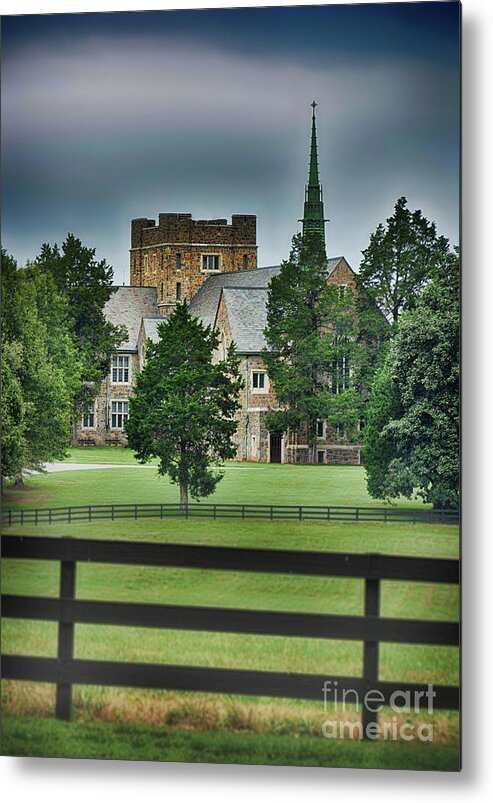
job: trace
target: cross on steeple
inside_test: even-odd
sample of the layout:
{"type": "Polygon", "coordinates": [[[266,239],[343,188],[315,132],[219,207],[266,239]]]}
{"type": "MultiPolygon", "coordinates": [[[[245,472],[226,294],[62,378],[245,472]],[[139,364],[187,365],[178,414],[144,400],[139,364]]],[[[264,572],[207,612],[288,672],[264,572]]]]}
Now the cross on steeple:
{"type": "Polygon", "coordinates": [[[311,144],[308,182],[305,188],[305,192],[304,215],[302,220],[303,226],[303,235],[308,231],[318,231],[321,235],[325,246],[325,226],[324,209],[322,187],[319,181],[316,125],[315,109],[318,105],[315,100],[311,103],[312,111],[311,144]]]}

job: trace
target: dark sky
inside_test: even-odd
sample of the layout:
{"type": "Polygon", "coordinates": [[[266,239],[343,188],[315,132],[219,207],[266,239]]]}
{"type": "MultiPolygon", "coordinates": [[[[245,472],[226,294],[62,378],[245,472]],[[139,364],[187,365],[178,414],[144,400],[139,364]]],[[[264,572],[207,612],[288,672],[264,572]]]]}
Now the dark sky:
{"type": "Polygon", "coordinates": [[[292,236],[298,229],[308,168],[310,101],[317,99],[320,171],[325,193],[328,255],[344,254],[356,270],[371,232],[391,214],[396,198],[405,194],[411,208],[420,208],[453,243],[457,242],[459,207],[459,4],[453,1],[385,4],[26,16],[2,17],[2,189],[3,245],[22,263],[38,254],[41,242],[60,242],[70,230],[114,265],[116,282],[128,281],[129,219],[169,211],[189,211],[197,218],[229,217],[235,212],[258,215],[259,264],[275,264],[287,257],[292,236]]]}

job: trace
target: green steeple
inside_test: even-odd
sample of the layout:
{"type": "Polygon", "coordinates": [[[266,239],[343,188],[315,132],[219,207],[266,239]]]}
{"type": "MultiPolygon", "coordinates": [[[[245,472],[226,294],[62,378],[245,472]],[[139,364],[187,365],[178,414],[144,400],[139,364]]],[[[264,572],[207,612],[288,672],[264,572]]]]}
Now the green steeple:
{"type": "Polygon", "coordinates": [[[312,107],[312,120],[311,137],[310,160],[308,182],[305,189],[304,215],[302,220],[303,226],[303,234],[309,231],[318,231],[322,236],[325,246],[325,226],[324,209],[322,187],[319,181],[316,128],[315,109],[317,105],[314,100],[311,105],[312,107]]]}

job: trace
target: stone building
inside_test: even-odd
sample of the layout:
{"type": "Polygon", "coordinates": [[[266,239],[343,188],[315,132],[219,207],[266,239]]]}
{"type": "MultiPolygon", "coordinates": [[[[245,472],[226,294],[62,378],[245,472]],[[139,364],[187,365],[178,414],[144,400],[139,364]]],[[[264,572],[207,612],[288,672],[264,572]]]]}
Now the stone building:
{"type": "MultiPolygon", "coordinates": [[[[306,437],[300,432],[286,434],[283,438],[268,432],[265,422],[266,413],[279,407],[261,354],[266,346],[264,331],[267,324],[267,302],[269,282],[280,270],[280,265],[243,272],[238,272],[209,278],[202,286],[192,301],[189,311],[206,325],[214,326],[218,330],[220,342],[216,358],[223,359],[230,344],[234,341],[240,360],[240,371],[244,384],[240,397],[239,425],[236,435],[237,459],[265,462],[302,463],[311,462],[313,453],[309,448],[306,437]]],[[[319,421],[315,460],[320,463],[345,464],[360,464],[361,444],[349,444],[331,432],[324,421],[319,421]]],[[[328,283],[355,288],[354,273],[343,256],[328,259],[328,283]]]]}
{"type": "Polygon", "coordinates": [[[102,384],[100,391],[95,400],[77,426],[74,438],[75,445],[94,445],[101,446],[122,445],[126,442],[123,432],[124,421],[128,416],[128,399],[136,374],[143,367],[142,355],[137,348],[139,334],[143,320],[160,318],[157,297],[157,289],[153,287],[118,287],[105,306],[105,315],[111,323],[125,325],[128,336],[113,357],[110,372],[102,384]]]}
{"type": "Polygon", "coordinates": [[[231,225],[226,219],[206,220],[193,220],[191,214],[161,213],[156,226],[155,220],[143,218],[133,220],[131,224],[130,279],[131,285],[156,287],[158,295],[158,304],[161,314],[166,315],[179,300],[190,302],[207,277],[220,273],[257,268],[256,215],[233,215],[231,225]]]}
{"type": "MultiPolygon", "coordinates": [[[[244,382],[236,436],[237,459],[266,462],[307,463],[314,458],[303,432],[288,433],[282,438],[267,431],[265,415],[278,406],[261,353],[266,345],[263,333],[267,322],[267,301],[269,282],[280,270],[280,266],[257,267],[256,220],[255,215],[233,215],[231,225],[225,220],[193,220],[191,214],[166,213],[159,215],[158,222],[145,218],[134,219],[131,224],[130,270],[131,286],[118,288],[106,306],[105,312],[110,322],[127,326],[128,338],[113,358],[110,375],[106,379],[96,400],[81,422],[75,437],[76,444],[112,445],[125,443],[123,424],[128,415],[128,400],[136,373],[145,366],[147,342],[158,340],[158,321],[170,313],[178,301],[187,301],[194,316],[218,330],[220,343],[215,359],[221,359],[231,342],[235,342],[244,382]]],[[[325,239],[324,205],[318,170],[315,111],[313,103],[309,175],[305,191],[303,231],[319,231],[325,239]]],[[[318,421],[317,429],[316,463],[360,464],[361,444],[349,444],[329,430],[324,421],[318,421]]],[[[328,283],[355,288],[354,273],[344,256],[328,258],[328,283]]]]}

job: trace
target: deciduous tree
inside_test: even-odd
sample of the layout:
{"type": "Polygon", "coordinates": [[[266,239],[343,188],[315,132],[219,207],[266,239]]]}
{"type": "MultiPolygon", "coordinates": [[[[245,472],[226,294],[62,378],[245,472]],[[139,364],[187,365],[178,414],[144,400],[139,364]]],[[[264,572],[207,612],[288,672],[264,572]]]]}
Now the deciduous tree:
{"type": "Polygon", "coordinates": [[[376,377],[371,391],[365,431],[365,461],[370,493],[377,498],[393,498],[401,494],[410,497],[414,491],[436,507],[457,507],[459,503],[459,265],[457,253],[449,253],[441,273],[437,273],[416,301],[415,310],[402,314],[386,363],[376,377]]]}
{"type": "MultiPolygon", "coordinates": [[[[445,237],[437,235],[435,223],[427,220],[419,209],[411,213],[407,206],[407,199],[402,197],[397,200],[392,217],[387,218],[386,225],[379,224],[375,232],[371,235],[369,245],[364,252],[357,279],[361,294],[361,299],[373,303],[373,309],[378,309],[383,312],[389,322],[396,323],[402,312],[413,309],[420,293],[428,281],[442,269],[448,257],[449,243],[445,237]]],[[[376,319],[371,320],[371,315],[369,320],[375,325],[376,319]]]]}
{"type": "Polygon", "coordinates": [[[115,326],[105,319],[103,310],[106,303],[116,288],[113,284],[113,268],[104,260],[96,261],[96,250],[83,245],[80,239],[69,233],[61,248],[56,245],[43,244],[41,251],[35,262],[36,267],[49,273],[53,278],[58,292],[64,295],[68,302],[68,308],[72,329],[83,365],[84,382],[75,401],[74,416],[79,415],[82,408],[92,401],[97,393],[101,382],[110,370],[111,358],[125,337],[125,328],[115,326]]]}

